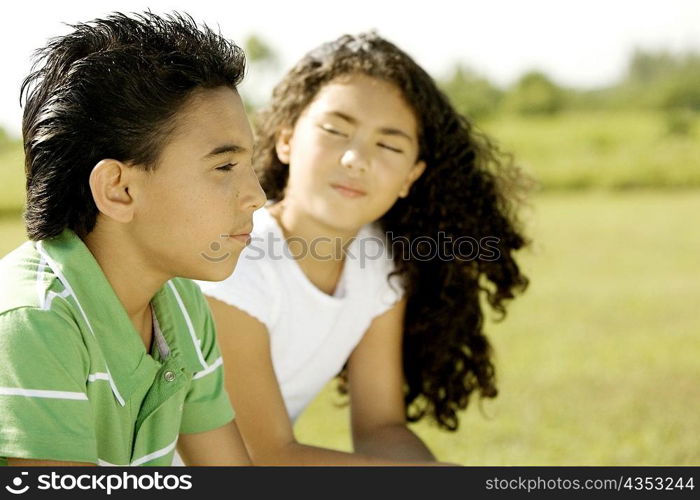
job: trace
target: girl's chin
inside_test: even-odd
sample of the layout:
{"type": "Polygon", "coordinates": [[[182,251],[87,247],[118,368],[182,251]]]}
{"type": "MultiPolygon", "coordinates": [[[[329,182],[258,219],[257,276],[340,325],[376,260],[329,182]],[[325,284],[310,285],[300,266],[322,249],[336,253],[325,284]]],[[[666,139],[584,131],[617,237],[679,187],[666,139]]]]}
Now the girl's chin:
{"type": "Polygon", "coordinates": [[[352,210],[347,207],[339,205],[335,203],[325,203],[321,206],[318,206],[309,212],[316,219],[325,225],[344,232],[356,230],[365,225],[367,221],[365,214],[356,208],[352,210]]]}
{"type": "Polygon", "coordinates": [[[337,232],[350,233],[356,232],[363,226],[380,218],[384,213],[369,213],[369,208],[366,203],[362,204],[346,203],[341,200],[316,197],[305,201],[303,208],[299,207],[298,214],[302,214],[306,217],[332,229],[337,232]]]}

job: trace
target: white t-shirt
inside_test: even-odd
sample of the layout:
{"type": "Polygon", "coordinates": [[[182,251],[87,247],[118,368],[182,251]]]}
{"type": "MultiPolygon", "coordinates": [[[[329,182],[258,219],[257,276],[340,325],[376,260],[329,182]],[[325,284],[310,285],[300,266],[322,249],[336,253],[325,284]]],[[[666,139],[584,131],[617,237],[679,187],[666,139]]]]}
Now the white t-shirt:
{"type": "MultiPolygon", "coordinates": [[[[198,282],[204,293],[244,311],[257,319],[267,327],[270,340],[272,361],[289,416],[294,421],[328,381],[338,374],[374,318],[387,310],[401,298],[403,290],[397,277],[387,278],[394,266],[386,247],[384,234],[374,225],[364,226],[348,248],[340,280],[333,296],[324,293],[311,283],[289,251],[281,229],[266,207],[255,212],[252,241],[242,253],[232,276],[221,282],[198,282]]],[[[224,336],[228,332],[217,332],[224,336]]]]}

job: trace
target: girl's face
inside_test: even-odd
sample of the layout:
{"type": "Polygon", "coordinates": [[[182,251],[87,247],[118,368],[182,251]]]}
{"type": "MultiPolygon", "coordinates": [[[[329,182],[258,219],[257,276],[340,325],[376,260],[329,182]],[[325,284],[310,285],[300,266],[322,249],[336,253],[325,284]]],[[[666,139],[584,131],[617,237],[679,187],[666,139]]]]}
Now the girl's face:
{"type": "Polygon", "coordinates": [[[417,121],[411,109],[404,100],[398,88],[391,83],[361,74],[342,76],[324,85],[300,116],[293,129],[282,130],[278,138],[276,149],[280,161],[289,165],[289,177],[285,193],[285,206],[313,218],[331,228],[343,231],[355,231],[367,223],[377,220],[389,210],[398,198],[406,196],[412,184],[422,173],[425,168],[424,162],[416,161],[418,154],[417,121]]]}

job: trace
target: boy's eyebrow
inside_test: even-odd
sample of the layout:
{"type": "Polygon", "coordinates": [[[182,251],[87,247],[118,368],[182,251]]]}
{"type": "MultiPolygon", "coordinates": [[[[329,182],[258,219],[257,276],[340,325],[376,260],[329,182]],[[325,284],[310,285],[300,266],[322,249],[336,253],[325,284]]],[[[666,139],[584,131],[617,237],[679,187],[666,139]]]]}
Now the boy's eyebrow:
{"type": "MultiPolygon", "coordinates": [[[[397,136],[403,137],[411,142],[414,142],[411,136],[405,132],[396,128],[386,127],[380,129],[380,133],[384,135],[388,135],[397,136]]],[[[334,111],[329,114],[336,116],[341,119],[353,125],[357,123],[357,120],[350,116],[346,114],[339,111],[334,111]]]]}
{"type": "Polygon", "coordinates": [[[217,147],[208,153],[203,157],[205,159],[227,153],[244,153],[248,150],[244,147],[233,144],[226,144],[221,146],[217,147]]]}

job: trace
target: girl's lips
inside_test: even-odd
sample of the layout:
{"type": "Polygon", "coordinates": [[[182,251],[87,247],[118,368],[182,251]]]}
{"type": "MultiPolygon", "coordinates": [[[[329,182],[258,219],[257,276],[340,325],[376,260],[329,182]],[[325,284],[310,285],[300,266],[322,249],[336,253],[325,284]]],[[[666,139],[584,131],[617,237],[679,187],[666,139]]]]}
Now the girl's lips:
{"type": "Polygon", "coordinates": [[[365,196],[367,194],[364,191],[346,186],[338,184],[331,184],[331,187],[344,197],[353,198],[357,198],[365,196]]]}

